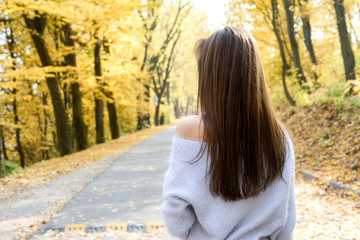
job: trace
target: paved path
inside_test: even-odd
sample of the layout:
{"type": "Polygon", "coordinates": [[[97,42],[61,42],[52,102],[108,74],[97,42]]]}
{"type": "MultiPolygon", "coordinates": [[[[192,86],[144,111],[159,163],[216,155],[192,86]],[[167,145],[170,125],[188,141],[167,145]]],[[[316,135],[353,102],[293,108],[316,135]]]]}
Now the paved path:
{"type": "Polygon", "coordinates": [[[30,235],[37,233],[32,239],[37,239],[49,229],[58,229],[63,230],[69,224],[88,224],[86,231],[104,231],[107,223],[115,223],[126,222],[132,225],[140,225],[145,226],[149,222],[161,222],[161,195],[163,178],[168,165],[170,155],[172,138],[175,133],[175,126],[152,136],[135,146],[117,159],[109,157],[82,169],[56,179],[47,184],[34,188],[6,201],[0,202],[0,239],[25,239],[30,235]],[[41,225],[39,232],[37,226],[41,225]]]}
{"type": "Polygon", "coordinates": [[[162,199],[161,198],[162,185],[164,174],[168,166],[171,148],[171,141],[175,131],[175,126],[152,136],[136,146],[132,148],[92,181],[80,192],[72,199],[48,222],[41,227],[42,232],[51,229],[62,228],[69,224],[74,223],[78,224],[87,223],[89,228],[97,231],[106,230],[100,228],[105,228],[107,223],[116,223],[125,222],[140,225],[145,225],[149,222],[157,222],[162,221],[160,209],[162,199]]]}
{"type": "MultiPolygon", "coordinates": [[[[0,201],[0,240],[20,239],[24,239],[36,232],[39,226],[50,219],[57,211],[85,186],[100,174],[114,162],[118,158],[115,156],[110,156],[90,165],[77,170],[71,173],[57,178],[45,184],[30,189],[8,199],[0,201]]],[[[120,151],[119,155],[124,153],[120,151]]]]}

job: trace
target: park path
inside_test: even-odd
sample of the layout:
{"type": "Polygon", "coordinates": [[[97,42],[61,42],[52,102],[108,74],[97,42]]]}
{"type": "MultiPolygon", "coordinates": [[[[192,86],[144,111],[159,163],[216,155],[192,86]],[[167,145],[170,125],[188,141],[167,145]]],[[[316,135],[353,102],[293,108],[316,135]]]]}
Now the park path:
{"type": "Polygon", "coordinates": [[[161,196],[163,176],[168,166],[171,148],[171,141],[176,129],[172,127],[168,129],[150,137],[132,148],[98,176],[84,188],[72,199],[48,222],[41,227],[41,233],[51,229],[60,229],[69,224],[87,224],[88,231],[105,231],[107,223],[129,223],[139,228],[144,228],[150,222],[162,222],[160,208],[162,199],[161,196]]]}
{"type": "MultiPolygon", "coordinates": [[[[16,198],[0,205],[0,209],[3,216],[0,220],[0,239],[23,239],[27,236],[32,235],[31,239],[171,239],[167,236],[141,233],[132,233],[116,234],[112,232],[102,232],[108,223],[119,223],[126,222],[131,226],[146,227],[147,223],[161,221],[160,207],[162,182],[170,156],[172,138],[175,133],[175,127],[171,127],[150,137],[132,148],[127,153],[116,159],[104,159],[86,168],[80,169],[71,174],[54,180],[46,185],[24,193],[16,198]],[[62,232],[65,226],[72,223],[80,224],[87,223],[87,233],[73,232],[62,232]]],[[[298,173],[296,181],[297,217],[297,225],[295,231],[295,239],[360,239],[360,223],[359,214],[353,211],[344,201],[333,196],[329,196],[311,182],[305,181],[298,173]]]]}
{"type": "Polygon", "coordinates": [[[167,168],[170,155],[172,138],[175,133],[175,127],[171,127],[166,130],[152,136],[132,148],[117,159],[107,158],[95,163],[88,167],[83,168],[54,180],[47,184],[37,187],[5,201],[0,202],[0,239],[23,239],[36,234],[32,239],[41,238],[46,231],[55,229],[63,231],[66,226],[73,223],[78,224],[84,223],[88,224],[87,231],[103,231],[107,223],[121,223],[126,222],[134,226],[146,226],[148,222],[162,222],[160,210],[162,183],[164,174],[167,168]]]}

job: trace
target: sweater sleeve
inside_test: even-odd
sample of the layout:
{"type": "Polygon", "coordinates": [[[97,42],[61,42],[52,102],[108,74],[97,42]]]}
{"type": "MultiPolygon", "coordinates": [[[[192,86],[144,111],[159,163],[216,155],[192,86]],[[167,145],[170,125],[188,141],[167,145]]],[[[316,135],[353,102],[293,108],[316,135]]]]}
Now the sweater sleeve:
{"type": "Polygon", "coordinates": [[[288,206],[287,217],[285,225],[277,237],[277,239],[286,240],[292,240],[293,238],[293,231],[295,226],[296,220],[296,211],[295,194],[293,180],[292,182],[290,192],[289,201],[288,206]]]}
{"type": "Polygon", "coordinates": [[[292,240],[293,238],[293,232],[296,222],[296,208],[295,191],[294,187],[295,177],[295,155],[293,145],[289,136],[287,134],[287,140],[289,144],[288,149],[288,153],[289,153],[288,157],[291,164],[290,184],[289,195],[288,203],[287,216],[285,225],[278,235],[276,239],[283,240],[292,240]]]}
{"type": "Polygon", "coordinates": [[[173,145],[172,150],[169,168],[166,173],[164,178],[163,189],[162,195],[163,199],[161,210],[164,223],[169,234],[183,239],[187,238],[190,230],[196,220],[196,216],[193,208],[189,201],[190,201],[189,190],[189,184],[187,184],[189,180],[186,173],[184,163],[180,163],[178,158],[181,157],[174,148],[178,147],[173,145]]]}

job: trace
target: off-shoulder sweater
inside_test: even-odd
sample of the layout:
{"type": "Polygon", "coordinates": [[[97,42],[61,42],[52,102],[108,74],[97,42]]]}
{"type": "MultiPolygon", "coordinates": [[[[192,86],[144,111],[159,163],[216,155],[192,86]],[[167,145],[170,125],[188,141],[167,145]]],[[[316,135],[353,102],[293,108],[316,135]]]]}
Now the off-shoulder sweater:
{"type": "Polygon", "coordinates": [[[219,196],[213,196],[209,190],[209,180],[205,178],[206,168],[206,151],[199,161],[193,164],[186,163],[195,157],[200,149],[202,142],[181,138],[175,134],[172,140],[172,146],[169,167],[164,177],[162,198],[163,202],[161,208],[162,216],[167,230],[170,235],[184,239],[207,240],[256,240],[260,239],[283,240],[293,239],[293,232],[296,221],[296,211],[294,187],[295,171],[294,164],[295,160],[293,146],[291,140],[287,134],[287,153],[282,178],[278,178],[265,190],[256,197],[235,201],[225,201],[219,196]]]}

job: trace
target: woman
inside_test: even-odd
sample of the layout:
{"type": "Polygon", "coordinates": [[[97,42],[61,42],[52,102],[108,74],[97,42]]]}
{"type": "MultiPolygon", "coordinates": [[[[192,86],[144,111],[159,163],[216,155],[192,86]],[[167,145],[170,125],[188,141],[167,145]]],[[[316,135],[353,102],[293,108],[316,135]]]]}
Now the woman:
{"type": "Polygon", "coordinates": [[[164,180],[162,214],[165,225],[169,234],[184,239],[209,240],[234,239],[238,240],[277,239],[292,239],[296,218],[296,212],[294,188],[294,152],[291,140],[284,127],[278,119],[269,98],[257,43],[250,33],[242,29],[231,27],[227,27],[214,33],[208,38],[200,40],[196,47],[196,53],[198,65],[198,105],[201,109],[201,115],[188,118],[178,124],[172,145],[170,164],[164,180]]]}

